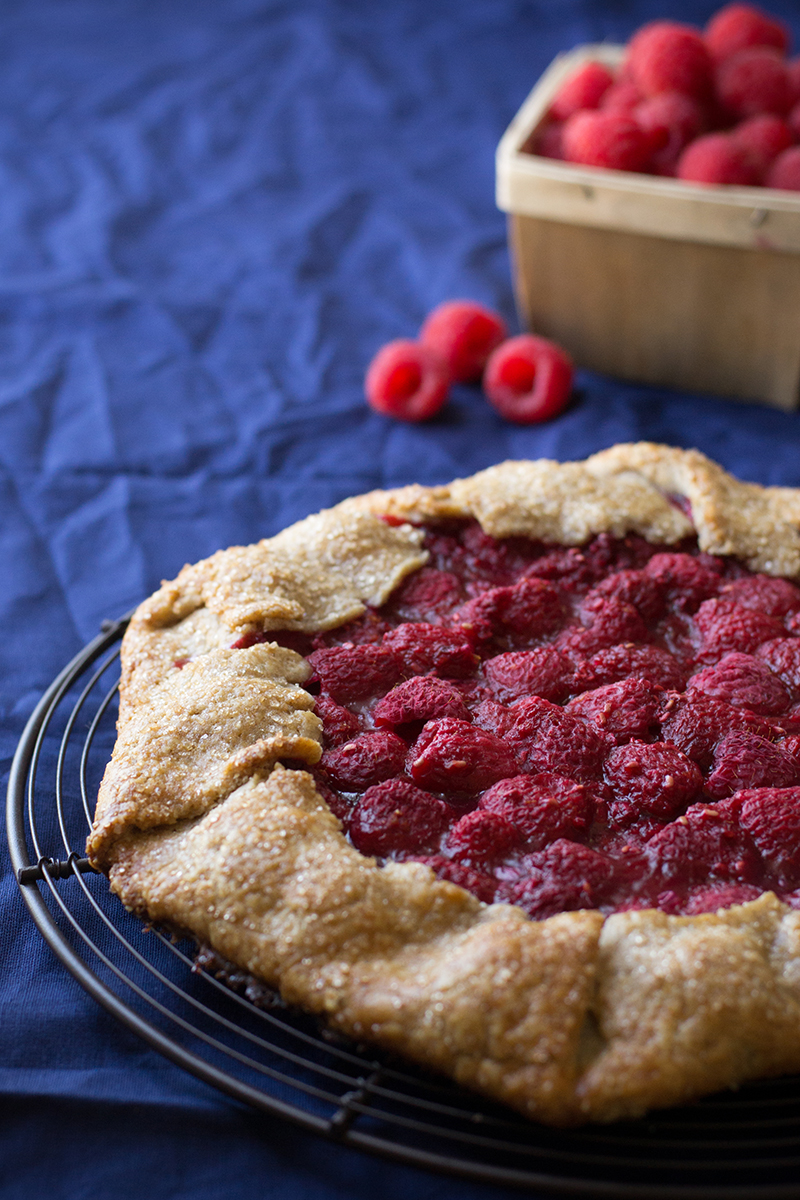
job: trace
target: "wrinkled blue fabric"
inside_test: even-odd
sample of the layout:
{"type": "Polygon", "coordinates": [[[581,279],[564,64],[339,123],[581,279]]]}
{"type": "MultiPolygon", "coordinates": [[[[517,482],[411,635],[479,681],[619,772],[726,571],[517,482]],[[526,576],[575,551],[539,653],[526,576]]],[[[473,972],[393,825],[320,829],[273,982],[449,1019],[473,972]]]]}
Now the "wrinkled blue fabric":
{"type": "MultiPolygon", "coordinates": [[[[649,389],[579,372],[574,402],[562,416],[544,426],[512,427],[493,414],[476,388],[458,387],[447,410],[424,427],[398,424],[368,411],[361,392],[365,365],[383,341],[415,334],[429,309],[443,299],[468,295],[498,308],[516,331],[504,218],[494,204],[494,149],[511,117],[555,53],[587,40],[623,41],[643,20],[664,15],[702,23],[715,6],[682,0],[446,1],[290,0],[7,0],[0,11],[0,760],[5,779],[22,727],[48,683],[108,617],[119,617],[183,565],[230,544],[251,542],[352,493],[413,482],[440,483],[510,457],[578,458],[620,440],[647,439],[700,448],[746,479],[800,486],[800,416],[724,400],[649,389]]],[[[4,1198],[149,1197],[249,1197],[255,1188],[281,1200],[374,1197],[502,1197],[513,1193],[384,1163],[263,1119],[182,1072],[110,1017],[64,972],[27,917],[3,853],[0,996],[0,1192],[4,1198]]],[[[800,16],[789,0],[771,0],[769,7],[800,33],[800,16]]]]}

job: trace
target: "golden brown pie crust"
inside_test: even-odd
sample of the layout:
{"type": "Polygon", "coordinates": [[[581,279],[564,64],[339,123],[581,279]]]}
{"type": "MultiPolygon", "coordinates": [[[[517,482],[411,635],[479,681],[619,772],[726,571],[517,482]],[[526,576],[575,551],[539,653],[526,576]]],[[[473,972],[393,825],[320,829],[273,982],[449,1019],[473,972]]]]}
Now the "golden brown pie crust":
{"type": "Polygon", "coordinates": [[[397,1051],[542,1121],[559,1125],[631,1117],[757,1077],[800,1070],[800,915],[767,892],[756,901],[703,916],[675,917],[653,910],[604,916],[594,911],[568,912],[536,923],[512,905],[486,905],[417,862],[378,865],[350,845],[307,772],[283,768],[282,759],[314,765],[321,753],[320,723],[302,684],[309,670],[303,657],[268,641],[232,651],[230,642],[250,631],[331,629],[384,602],[399,581],[426,561],[420,532],[408,524],[387,524],[379,514],[420,521],[444,517],[475,517],[489,534],[576,545],[603,531],[670,544],[696,532],[702,550],[741,558],[752,570],[800,579],[800,490],[741,483],[698,452],[644,443],[616,446],[579,463],[509,462],[440,488],[410,487],[353,498],[253,546],[230,548],[184,570],[137,609],[123,642],[118,741],[102,782],[87,853],[129,909],[196,937],[345,1034],[397,1051]]]}

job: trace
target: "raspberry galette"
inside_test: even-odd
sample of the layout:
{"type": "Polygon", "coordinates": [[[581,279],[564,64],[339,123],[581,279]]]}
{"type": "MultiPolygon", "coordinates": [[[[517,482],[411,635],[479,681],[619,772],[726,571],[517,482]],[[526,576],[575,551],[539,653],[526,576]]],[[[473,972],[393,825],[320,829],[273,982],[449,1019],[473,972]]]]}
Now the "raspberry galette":
{"type": "Polygon", "coordinates": [[[800,490],[742,484],[697,452],[638,443],[618,446],[578,463],[511,462],[438,488],[413,487],[351,499],[254,546],[229,549],[183,571],[138,608],[123,642],[118,741],[100,790],[88,853],[129,909],[192,936],[348,1035],[395,1050],[543,1121],[558,1124],[632,1116],[759,1076],[800,1069],[800,586],[800,490]]]}

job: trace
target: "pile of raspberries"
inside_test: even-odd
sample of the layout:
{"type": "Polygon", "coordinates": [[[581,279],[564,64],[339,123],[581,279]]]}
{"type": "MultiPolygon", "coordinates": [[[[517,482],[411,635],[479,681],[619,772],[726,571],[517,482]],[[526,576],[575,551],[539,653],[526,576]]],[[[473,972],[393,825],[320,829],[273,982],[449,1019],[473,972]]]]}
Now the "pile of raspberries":
{"type": "Polygon", "coordinates": [[[531,150],[538,155],[598,167],[654,174],[702,184],[724,184],[800,191],[800,57],[786,60],[790,33],[783,23],[749,4],[732,3],[717,11],[703,31],[674,21],[654,21],[640,28],[631,38],[623,64],[616,76],[603,64],[589,61],[568,78],[556,94],[531,150]]]}

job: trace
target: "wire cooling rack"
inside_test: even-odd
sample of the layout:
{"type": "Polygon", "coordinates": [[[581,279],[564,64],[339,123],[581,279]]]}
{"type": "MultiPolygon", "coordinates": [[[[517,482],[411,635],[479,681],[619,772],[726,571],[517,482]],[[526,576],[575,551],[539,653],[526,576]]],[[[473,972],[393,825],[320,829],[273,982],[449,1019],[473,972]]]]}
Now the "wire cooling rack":
{"type": "Polygon", "coordinates": [[[82,855],[97,788],[114,741],[119,673],[119,642],[128,621],[106,622],[102,633],[63,670],[40,701],[19,743],[9,779],[7,825],[12,862],[32,919],[64,965],[97,1001],[169,1059],[233,1097],[329,1139],[398,1161],[466,1178],[527,1189],[543,1195],[686,1200],[800,1200],[800,1081],[796,1078],[759,1083],[636,1122],[564,1132],[546,1129],[368,1048],[332,1038],[311,1019],[285,1009],[244,977],[221,980],[213,970],[198,969],[193,944],[176,941],[127,914],[82,855]]]}

